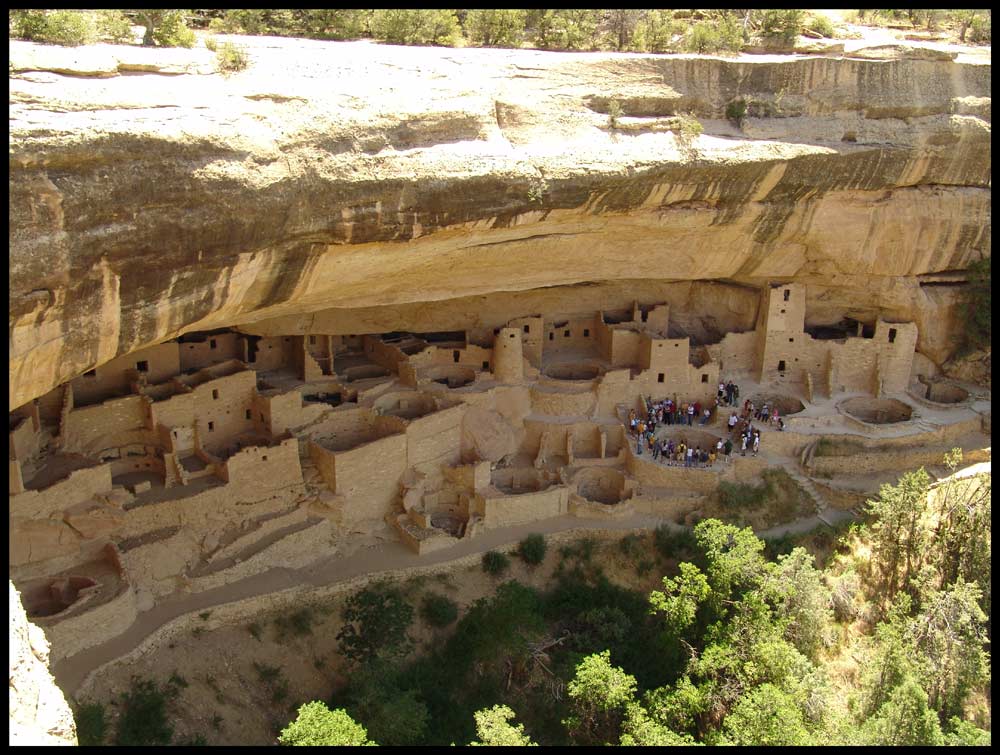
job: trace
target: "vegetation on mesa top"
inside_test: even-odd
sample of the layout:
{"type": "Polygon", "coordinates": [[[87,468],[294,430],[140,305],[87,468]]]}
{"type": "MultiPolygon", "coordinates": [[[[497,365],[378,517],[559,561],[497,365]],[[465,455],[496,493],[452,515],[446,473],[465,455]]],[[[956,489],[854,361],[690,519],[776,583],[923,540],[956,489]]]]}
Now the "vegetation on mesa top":
{"type": "MultiPolygon", "coordinates": [[[[369,39],[396,44],[518,48],[526,46],[546,50],[606,50],[661,53],[670,52],[735,53],[745,47],[790,42],[799,34],[832,38],[838,31],[824,14],[792,9],[710,10],[606,9],[508,10],[392,9],[370,10],[332,9],[260,9],[170,10],[131,10],[74,11],[9,10],[10,36],[65,45],[80,45],[94,42],[135,43],[131,23],[145,27],[143,45],[192,47],[196,41],[190,27],[235,34],[263,34],[337,40],[369,39]]],[[[991,42],[991,11],[987,9],[961,10],[860,10],[851,12],[851,19],[861,23],[907,25],[915,29],[948,29],[962,42],[976,44],[991,42]]]]}

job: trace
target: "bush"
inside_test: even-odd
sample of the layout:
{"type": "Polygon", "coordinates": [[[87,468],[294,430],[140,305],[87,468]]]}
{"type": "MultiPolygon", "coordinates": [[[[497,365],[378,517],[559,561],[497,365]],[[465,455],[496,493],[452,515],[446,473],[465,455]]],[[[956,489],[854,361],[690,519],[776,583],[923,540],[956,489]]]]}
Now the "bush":
{"type": "Polygon", "coordinates": [[[766,485],[754,485],[746,483],[732,483],[723,481],[718,485],[718,497],[720,505],[728,511],[750,510],[758,508],[763,504],[766,493],[766,485]]]}
{"type": "Polygon", "coordinates": [[[710,22],[700,22],[691,27],[683,43],[686,51],[698,53],[738,52],[742,46],[742,34],[739,23],[732,17],[727,16],[719,20],[710,22]]]}
{"type": "Polygon", "coordinates": [[[666,525],[659,525],[654,531],[654,546],[661,556],[681,561],[682,557],[689,556],[697,551],[697,541],[692,531],[687,528],[675,530],[670,528],[666,525]]]}
{"type": "Polygon", "coordinates": [[[42,41],[46,28],[46,15],[44,11],[31,9],[25,10],[11,10],[9,15],[11,35],[16,38],[32,41],[42,41]]]}
{"type": "Polygon", "coordinates": [[[366,729],[357,723],[342,709],[329,710],[322,702],[315,701],[300,706],[296,719],[283,729],[278,738],[278,742],[283,745],[304,746],[356,746],[374,744],[368,741],[366,729]]]}
{"type": "Polygon", "coordinates": [[[515,9],[487,10],[482,9],[471,9],[467,13],[465,20],[465,32],[469,40],[474,46],[510,48],[519,48],[524,36],[527,11],[515,9]]]}
{"type": "Polygon", "coordinates": [[[673,14],[672,10],[647,10],[637,26],[636,32],[632,40],[631,49],[641,52],[664,53],[670,50],[674,31],[673,14]]]}
{"type": "Polygon", "coordinates": [[[829,18],[823,15],[816,15],[810,17],[804,25],[805,28],[826,38],[832,38],[836,34],[835,28],[829,18]]]}
{"type": "Polygon", "coordinates": [[[299,9],[291,11],[295,21],[295,31],[307,37],[323,39],[343,40],[356,39],[364,35],[367,17],[371,11],[356,9],[299,9]]]}
{"type": "Polygon", "coordinates": [[[507,555],[496,551],[487,551],[482,558],[482,567],[485,572],[495,576],[499,576],[509,568],[510,560],[507,555]]]}
{"type": "Polygon", "coordinates": [[[103,744],[107,731],[107,721],[103,705],[95,702],[81,705],[75,716],[78,742],[80,746],[97,746],[103,744]]]}
{"type": "Polygon", "coordinates": [[[205,37],[204,42],[206,49],[212,52],[217,52],[218,48],[218,43],[214,36],[205,37]]]}
{"type": "Polygon", "coordinates": [[[98,10],[96,20],[98,33],[100,38],[115,44],[130,44],[135,42],[135,36],[130,21],[121,10],[114,9],[112,10],[98,10]]]}
{"type": "Polygon", "coordinates": [[[21,30],[30,35],[23,38],[66,46],[77,46],[91,44],[98,40],[97,22],[94,13],[69,10],[58,10],[40,16],[32,12],[28,12],[19,26],[21,30]]]}
{"type": "Polygon", "coordinates": [[[421,615],[427,623],[434,627],[441,628],[453,623],[458,618],[458,608],[456,603],[448,597],[434,593],[425,594],[421,607],[421,615]]]}
{"type": "Polygon", "coordinates": [[[758,25],[761,35],[766,38],[779,40],[783,42],[793,42],[802,28],[805,14],[803,10],[793,9],[768,9],[762,11],[758,25]]]}
{"type": "Polygon", "coordinates": [[[991,43],[991,13],[988,9],[984,14],[975,16],[969,26],[967,40],[973,44],[987,44],[991,43]]]}
{"type": "Polygon", "coordinates": [[[346,602],[342,611],[344,624],[337,637],[341,654],[352,661],[365,663],[381,656],[404,655],[408,652],[412,643],[407,631],[413,620],[413,607],[406,602],[399,589],[384,582],[370,586],[352,595],[346,602]]]}
{"type": "Polygon", "coordinates": [[[167,720],[167,704],[170,693],[170,689],[163,689],[154,681],[133,677],[129,691],[121,694],[122,707],[115,740],[117,746],[127,746],[168,745],[171,741],[174,732],[167,720]]]}
{"type": "Polygon", "coordinates": [[[531,565],[538,565],[543,561],[547,551],[547,544],[543,535],[539,533],[532,533],[520,542],[518,552],[523,561],[531,565]]]}
{"type": "Polygon", "coordinates": [[[217,48],[217,67],[219,71],[225,74],[242,71],[248,67],[249,63],[249,59],[244,49],[229,42],[226,42],[217,48]]]}
{"type": "Polygon", "coordinates": [[[454,46],[460,34],[460,28],[457,16],[453,10],[386,9],[374,11],[371,21],[371,33],[377,39],[392,44],[454,46]]]}
{"type": "Polygon", "coordinates": [[[176,47],[193,48],[196,38],[193,31],[186,26],[182,11],[176,10],[167,13],[153,33],[153,38],[157,45],[164,47],[176,47]]]}
{"type": "Polygon", "coordinates": [[[726,117],[736,125],[741,128],[747,115],[747,111],[748,107],[746,99],[742,98],[736,98],[727,103],[726,110],[726,117]]]}

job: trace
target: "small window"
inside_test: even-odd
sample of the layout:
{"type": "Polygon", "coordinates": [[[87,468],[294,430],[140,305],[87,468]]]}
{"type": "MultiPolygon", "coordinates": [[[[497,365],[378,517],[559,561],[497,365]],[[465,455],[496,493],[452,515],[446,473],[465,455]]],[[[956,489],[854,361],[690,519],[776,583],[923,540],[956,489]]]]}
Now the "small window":
{"type": "Polygon", "coordinates": [[[482,369],[488,371],[489,369],[489,362],[487,361],[483,361],[482,364],[482,369]]]}
{"type": "Polygon", "coordinates": [[[208,428],[209,432],[213,432],[214,430],[214,422],[210,421],[206,424],[208,424],[208,428]]]}
{"type": "Polygon", "coordinates": [[[780,360],[778,364],[778,368],[777,368],[779,372],[784,372],[786,369],[786,363],[784,360],[780,360]]]}
{"type": "Polygon", "coordinates": [[[526,334],[530,333],[530,326],[528,325],[524,325],[523,328],[523,332],[526,334]]]}
{"type": "Polygon", "coordinates": [[[706,374],[702,374],[701,377],[701,382],[703,383],[707,383],[708,381],[708,375],[706,374]]]}
{"type": "Polygon", "coordinates": [[[789,301],[790,297],[790,290],[786,289],[783,296],[784,301],[789,301]]]}
{"type": "Polygon", "coordinates": [[[216,339],[210,339],[210,349],[215,349],[217,348],[217,344],[216,339]]]}
{"type": "Polygon", "coordinates": [[[674,347],[677,348],[679,347],[679,343],[674,343],[674,347]]]}
{"type": "Polygon", "coordinates": [[[315,345],[315,337],[314,335],[310,335],[309,337],[309,341],[310,345],[315,345]]]}
{"type": "Polygon", "coordinates": [[[889,330],[888,339],[889,343],[894,343],[897,333],[897,329],[891,328],[889,330]]]}
{"type": "Polygon", "coordinates": [[[500,330],[499,328],[495,329],[494,330],[494,334],[495,336],[499,334],[500,330]]]}
{"type": "Polygon", "coordinates": [[[789,338],[789,343],[794,343],[794,338],[789,338]]]}
{"type": "Polygon", "coordinates": [[[265,417],[263,413],[261,411],[260,416],[261,423],[265,421],[265,417]]]}
{"type": "Polygon", "coordinates": [[[550,332],[549,335],[549,339],[550,341],[554,340],[554,332],[550,332]]]}
{"type": "Polygon", "coordinates": [[[781,309],[780,312],[781,314],[785,314],[786,312],[786,310],[785,309],[781,309]]]}
{"type": "Polygon", "coordinates": [[[460,358],[460,351],[458,350],[454,350],[453,353],[453,360],[455,363],[459,362],[460,358]]]}
{"type": "Polygon", "coordinates": [[[262,458],[263,461],[267,461],[268,459],[267,455],[263,455],[262,458]]]}
{"type": "Polygon", "coordinates": [[[571,331],[569,330],[565,330],[564,333],[564,337],[569,338],[571,335],[571,331]]]}
{"type": "Polygon", "coordinates": [[[584,329],[583,332],[583,337],[588,337],[590,336],[590,332],[589,329],[584,329]]]}
{"type": "Polygon", "coordinates": [[[287,337],[283,339],[286,342],[290,342],[291,340],[291,338],[287,337]]]}
{"type": "Polygon", "coordinates": [[[646,311],[642,311],[641,314],[641,321],[643,322],[647,322],[648,316],[648,312],[646,311]]]}
{"type": "Polygon", "coordinates": [[[148,372],[149,369],[148,362],[149,361],[143,360],[136,362],[136,367],[137,371],[142,372],[148,372]]]}
{"type": "Polygon", "coordinates": [[[663,373],[659,373],[658,376],[657,382],[662,384],[665,380],[665,374],[663,373]]]}
{"type": "Polygon", "coordinates": [[[219,398],[219,393],[218,389],[213,389],[212,392],[212,396],[214,400],[220,399],[219,398]]]}
{"type": "Polygon", "coordinates": [[[252,419],[252,411],[248,409],[245,413],[245,417],[248,421],[252,419]]]}
{"type": "Polygon", "coordinates": [[[92,378],[96,377],[96,369],[92,370],[90,370],[84,373],[84,376],[92,378]]]}
{"type": "Polygon", "coordinates": [[[195,348],[194,344],[190,344],[189,346],[189,350],[193,350],[195,348]]]}
{"type": "Polygon", "coordinates": [[[514,333],[510,333],[508,337],[512,339],[515,338],[516,334],[514,333]]]}

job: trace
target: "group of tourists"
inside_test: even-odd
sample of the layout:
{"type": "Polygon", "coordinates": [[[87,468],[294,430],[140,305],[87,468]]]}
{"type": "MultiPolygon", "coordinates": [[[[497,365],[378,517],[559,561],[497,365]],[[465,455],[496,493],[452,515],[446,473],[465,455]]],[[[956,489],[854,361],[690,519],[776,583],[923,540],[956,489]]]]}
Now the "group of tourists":
{"type": "Polygon", "coordinates": [[[664,438],[660,439],[650,438],[647,443],[654,461],[661,461],[670,466],[683,464],[685,467],[712,466],[721,458],[729,459],[733,446],[730,440],[718,439],[714,446],[710,445],[704,449],[699,445],[691,447],[682,439],[676,442],[671,438],[664,438]]]}
{"type": "Polygon", "coordinates": [[[724,382],[720,382],[718,386],[718,391],[717,398],[718,402],[726,406],[733,406],[739,398],[739,386],[732,382],[732,379],[724,382]]]}
{"type": "Polygon", "coordinates": [[[641,417],[634,408],[629,413],[629,432],[636,442],[636,455],[642,455],[645,448],[655,461],[692,467],[697,466],[711,466],[721,457],[729,457],[733,448],[732,441],[720,439],[713,447],[690,446],[683,439],[676,441],[670,438],[656,439],[655,434],[658,425],[680,425],[693,426],[697,416],[699,425],[708,425],[720,403],[715,400],[711,406],[703,406],[700,401],[680,402],[675,399],[667,398],[657,402],[644,399],[646,407],[646,417],[641,417]]]}
{"type": "Polygon", "coordinates": [[[633,408],[629,414],[629,430],[632,435],[638,437],[654,432],[658,425],[682,425],[693,426],[696,421],[703,426],[709,423],[718,405],[717,401],[710,406],[704,405],[699,401],[687,402],[679,402],[674,399],[667,398],[654,403],[644,399],[646,406],[646,418],[641,418],[633,408]]]}

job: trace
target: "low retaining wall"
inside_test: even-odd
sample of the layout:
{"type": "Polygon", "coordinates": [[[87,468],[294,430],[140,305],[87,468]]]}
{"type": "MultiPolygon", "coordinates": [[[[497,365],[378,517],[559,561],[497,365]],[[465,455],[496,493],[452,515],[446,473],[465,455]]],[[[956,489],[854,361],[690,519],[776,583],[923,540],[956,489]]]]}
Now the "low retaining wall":
{"type": "Polygon", "coordinates": [[[105,603],[78,615],[69,617],[46,627],[44,620],[35,620],[43,629],[50,643],[51,649],[50,664],[108,640],[125,632],[134,622],[138,615],[136,594],[131,585],[126,585],[120,594],[105,603]]]}

